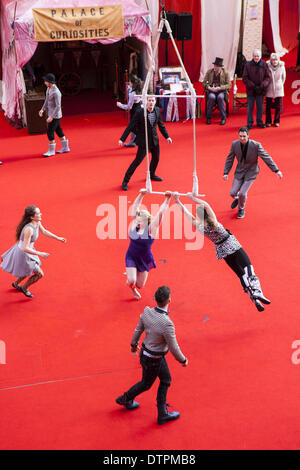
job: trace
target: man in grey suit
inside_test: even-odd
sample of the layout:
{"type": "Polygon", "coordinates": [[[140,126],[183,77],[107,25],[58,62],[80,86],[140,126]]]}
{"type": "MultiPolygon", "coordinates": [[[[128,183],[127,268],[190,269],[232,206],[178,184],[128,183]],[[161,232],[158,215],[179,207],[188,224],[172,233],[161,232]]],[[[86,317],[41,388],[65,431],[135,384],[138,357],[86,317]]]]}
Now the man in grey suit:
{"type": "Polygon", "coordinates": [[[247,193],[253,183],[257,177],[259,172],[258,157],[262,158],[269,168],[281,179],[283,175],[267,152],[265,151],[260,143],[249,139],[249,131],[247,127],[241,127],[239,130],[239,139],[232,142],[231,148],[226,160],[224,169],[223,178],[224,180],[228,180],[228,175],[233,165],[234,160],[236,156],[238,162],[235,171],[234,178],[230,194],[234,199],[231,205],[232,210],[233,209],[238,206],[238,218],[243,218],[245,215],[245,205],[247,197],[247,193]]]}

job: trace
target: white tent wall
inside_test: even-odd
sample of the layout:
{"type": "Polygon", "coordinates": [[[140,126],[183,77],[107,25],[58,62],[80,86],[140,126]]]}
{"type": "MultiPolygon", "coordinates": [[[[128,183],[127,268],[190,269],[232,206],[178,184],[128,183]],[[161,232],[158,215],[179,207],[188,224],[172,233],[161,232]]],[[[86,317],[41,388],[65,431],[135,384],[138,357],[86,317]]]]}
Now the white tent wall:
{"type": "MultiPolygon", "coordinates": [[[[152,47],[153,49],[155,43],[158,32],[159,20],[159,0],[135,0],[135,3],[140,6],[146,9],[150,12],[151,20],[151,35],[152,47]]],[[[158,55],[157,53],[155,58],[154,56],[153,58],[155,62],[155,79],[158,79],[158,55]]]]}
{"type": "Polygon", "coordinates": [[[241,10],[242,0],[201,0],[201,33],[202,53],[200,75],[199,81],[202,81],[207,70],[212,67],[212,63],[216,57],[222,57],[225,69],[229,71],[232,79],[234,74],[238,49],[240,30],[241,10]]]}
{"type": "Polygon", "coordinates": [[[279,56],[282,56],[289,51],[283,47],[280,36],[279,15],[279,1],[281,0],[269,0],[269,6],[271,22],[273,36],[273,40],[275,52],[279,54],[279,56]]]}

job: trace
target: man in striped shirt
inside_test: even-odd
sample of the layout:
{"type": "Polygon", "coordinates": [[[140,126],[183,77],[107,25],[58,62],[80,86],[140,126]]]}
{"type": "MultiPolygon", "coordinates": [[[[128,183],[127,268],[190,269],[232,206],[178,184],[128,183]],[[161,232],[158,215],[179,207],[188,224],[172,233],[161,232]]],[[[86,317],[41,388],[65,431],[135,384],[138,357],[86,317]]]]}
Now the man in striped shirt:
{"type": "Polygon", "coordinates": [[[157,305],[155,308],[146,307],[133,334],[131,345],[131,352],[135,354],[138,348],[138,344],[141,336],[145,330],[146,336],[143,342],[140,357],[140,361],[143,371],[142,380],[134,385],[126,392],[117,398],[116,402],[129,410],[136,409],[140,404],[133,399],[138,395],[145,391],[150,389],[158,376],[160,382],[157,393],[158,424],[163,424],[169,421],[179,418],[180,413],[176,411],[168,413],[166,399],[168,388],[171,383],[171,376],[165,356],[169,349],[176,360],[186,367],[188,363],[187,359],[182,353],[177,342],[174,325],[168,314],[168,306],[171,300],[169,287],[165,286],[160,286],[155,293],[155,298],[157,305]]]}

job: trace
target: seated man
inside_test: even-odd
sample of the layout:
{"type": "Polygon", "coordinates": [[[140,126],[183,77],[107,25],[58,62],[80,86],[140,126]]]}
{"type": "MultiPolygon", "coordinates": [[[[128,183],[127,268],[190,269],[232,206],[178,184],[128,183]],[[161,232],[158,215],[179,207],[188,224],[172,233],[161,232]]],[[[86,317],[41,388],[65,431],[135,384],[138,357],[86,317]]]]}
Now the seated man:
{"type": "Polygon", "coordinates": [[[224,125],[226,122],[226,118],[225,101],[228,102],[229,98],[229,90],[231,86],[230,74],[223,67],[223,58],[216,57],[214,64],[213,62],[214,67],[206,72],[204,79],[202,84],[207,93],[207,108],[206,123],[211,125],[211,119],[214,105],[216,101],[218,105],[220,113],[221,119],[220,125],[224,125]]]}

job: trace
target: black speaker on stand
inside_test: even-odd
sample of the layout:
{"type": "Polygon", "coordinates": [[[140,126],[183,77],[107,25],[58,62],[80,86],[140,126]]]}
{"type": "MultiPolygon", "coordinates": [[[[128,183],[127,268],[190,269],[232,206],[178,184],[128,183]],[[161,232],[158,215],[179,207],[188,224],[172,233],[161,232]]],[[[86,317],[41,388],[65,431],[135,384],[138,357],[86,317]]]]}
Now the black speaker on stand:
{"type": "MultiPolygon", "coordinates": [[[[169,10],[167,10],[166,9],[164,18],[166,18],[168,22],[169,22],[173,37],[175,38],[176,36],[177,16],[177,13],[173,11],[169,10]]],[[[165,60],[167,66],[168,64],[168,41],[170,38],[169,34],[167,31],[165,25],[161,33],[161,39],[165,39],[165,60]]]]}
{"type": "Polygon", "coordinates": [[[193,17],[192,13],[186,12],[180,12],[177,16],[177,33],[176,38],[177,40],[182,42],[182,59],[184,63],[184,41],[188,40],[192,40],[192,29],[193,17]]]}

